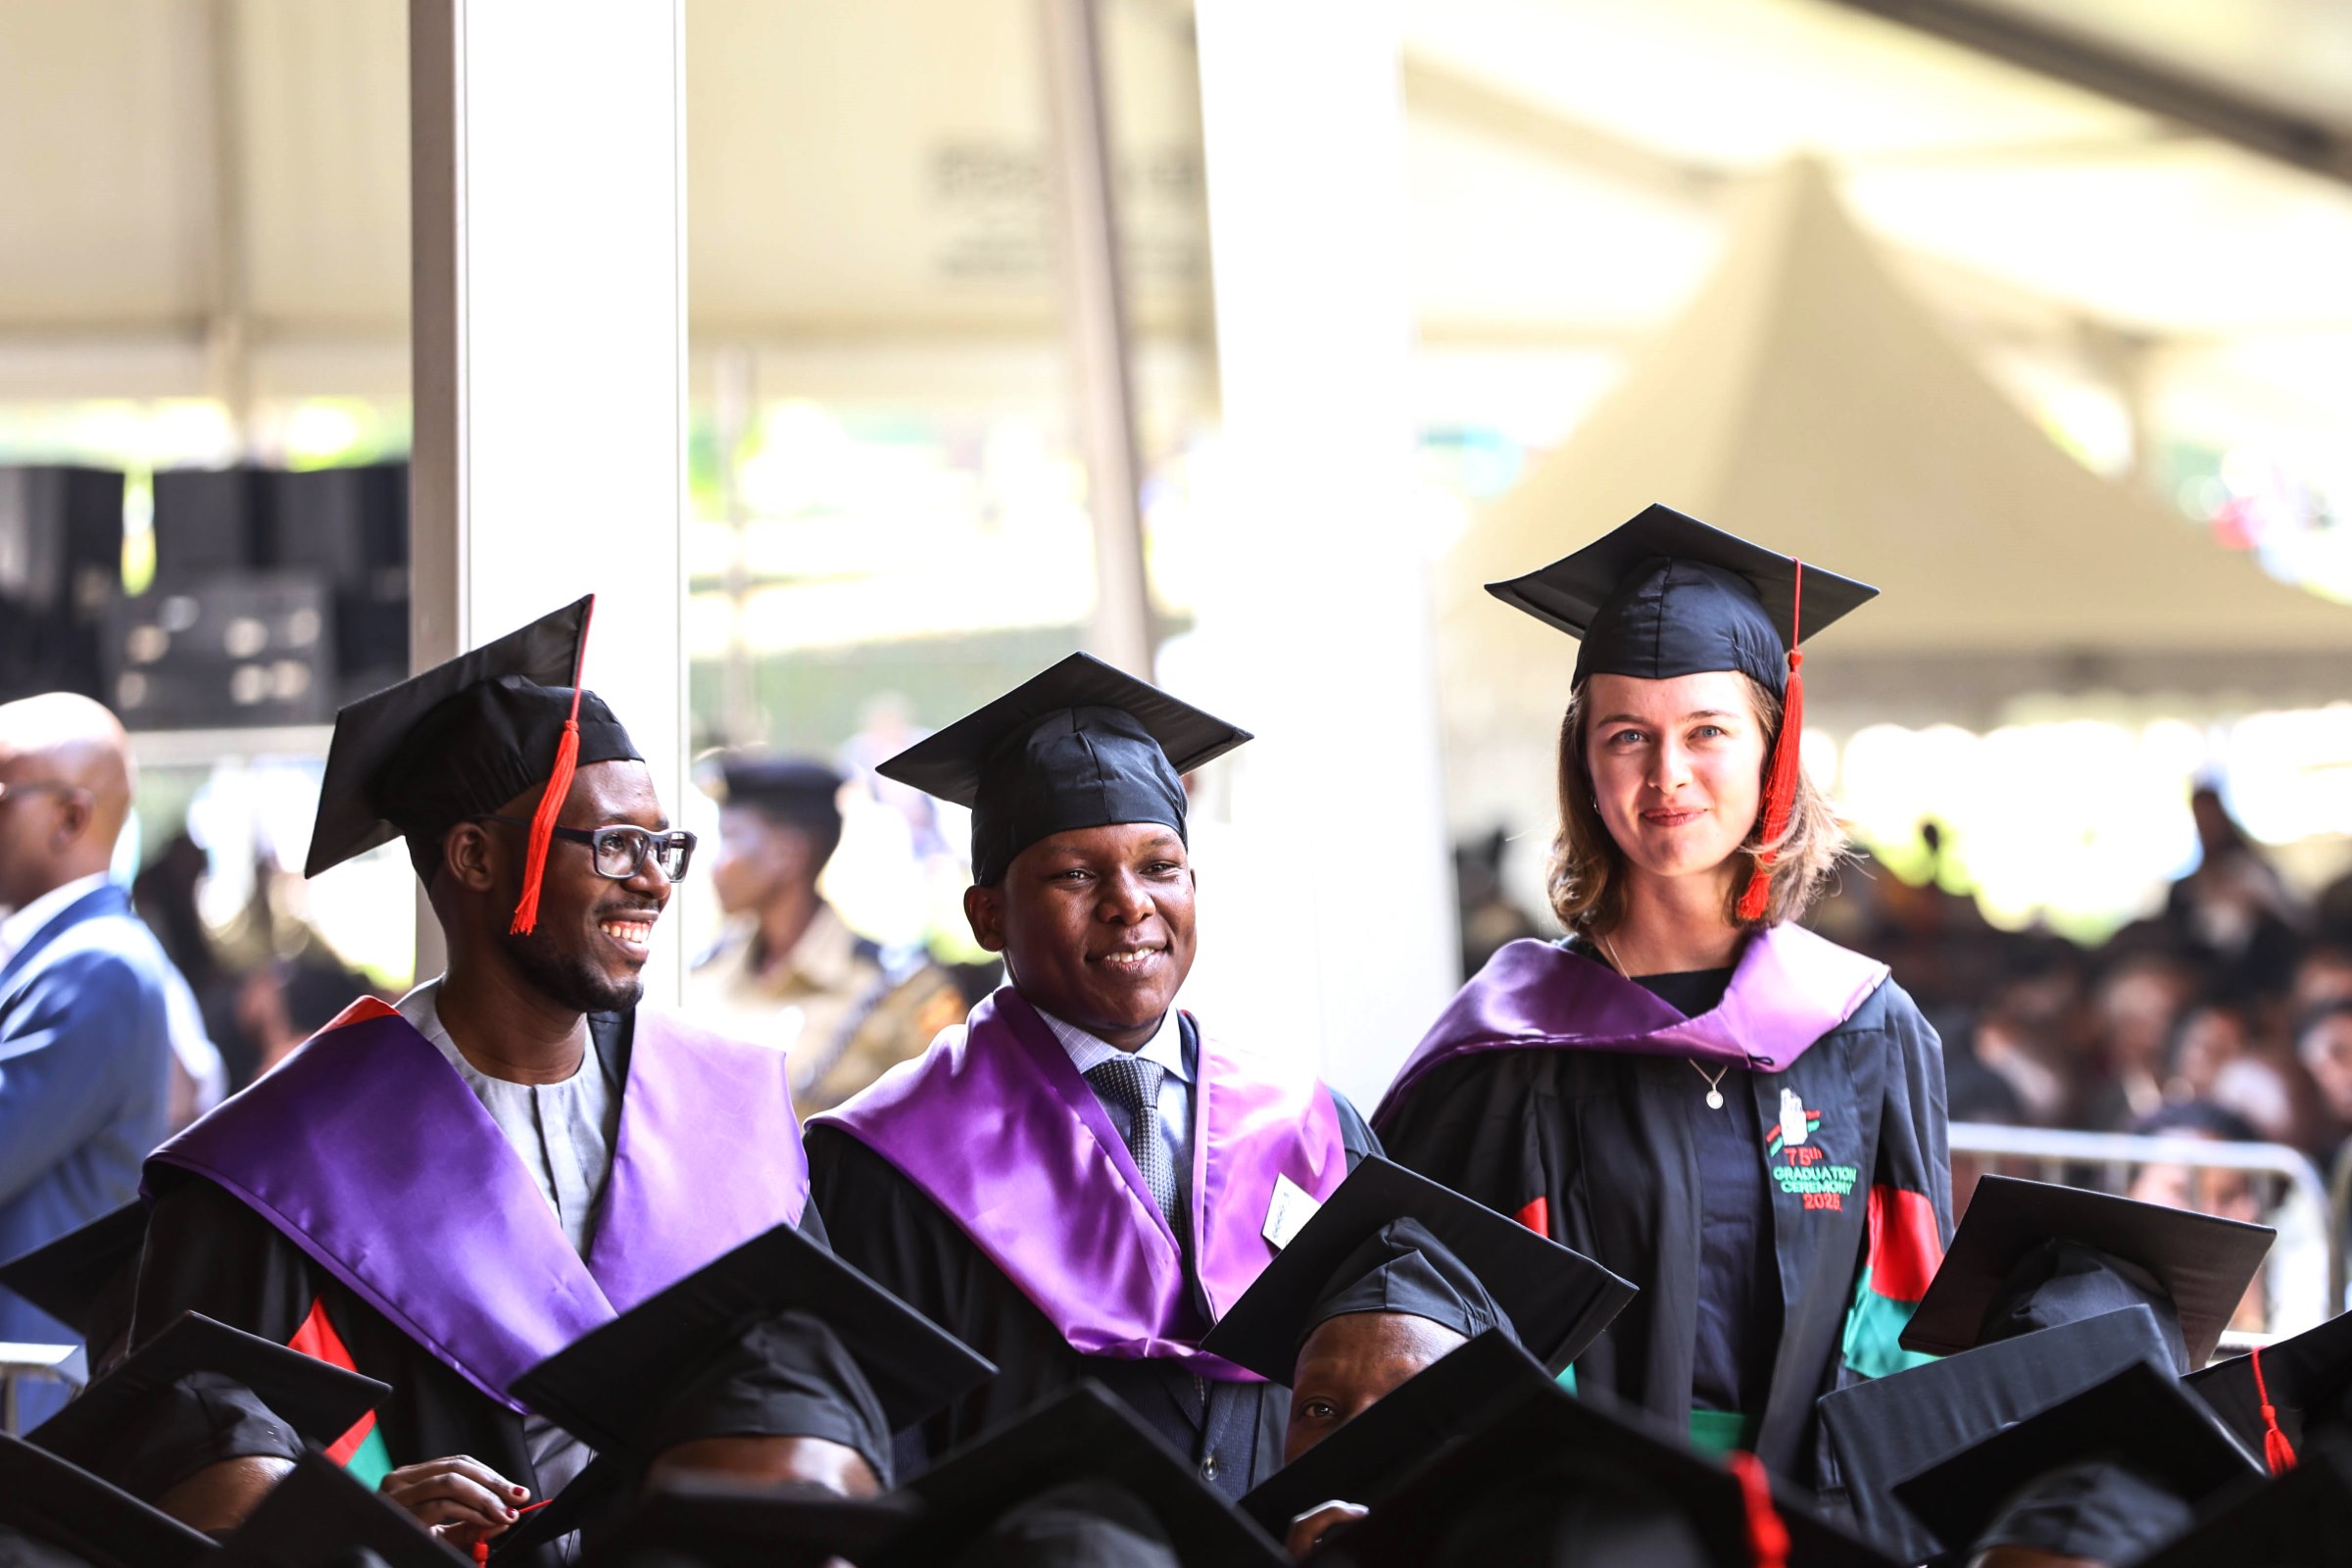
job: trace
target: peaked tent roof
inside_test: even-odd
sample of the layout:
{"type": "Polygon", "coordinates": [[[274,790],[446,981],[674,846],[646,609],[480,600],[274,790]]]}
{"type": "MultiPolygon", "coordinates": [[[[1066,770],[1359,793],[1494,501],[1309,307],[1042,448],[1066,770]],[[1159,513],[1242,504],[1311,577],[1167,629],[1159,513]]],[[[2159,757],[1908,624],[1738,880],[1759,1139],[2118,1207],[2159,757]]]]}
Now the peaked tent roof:
{"type": "Polygon", "coordinates": [[[1988,723],[2013,697],[2091,689],[2273,705],[2341,696],[2352,668],[2352,611],[2267,577],[2251,559],[2220,549],[2154,498],[2087,471],[2034,425],[1909,299],[1843,210],[1819,165],[1798,160],[1750,194],[1712,280],[1592,416],[1474,524],[1440,566],[1436,586],[1441,671],[1462,739],[1473,751],[1495,741],[1494,726],[1556,723],[1574,652],[1554,632],[1492,600],[1479,587],[1562,556],[1656,500],[1882,587],[1886,597],[1808,652],[1809,698],[1835,713],[1988,723]],[[1557,671],[1497,691],[1495,671],[1557,671]]]}

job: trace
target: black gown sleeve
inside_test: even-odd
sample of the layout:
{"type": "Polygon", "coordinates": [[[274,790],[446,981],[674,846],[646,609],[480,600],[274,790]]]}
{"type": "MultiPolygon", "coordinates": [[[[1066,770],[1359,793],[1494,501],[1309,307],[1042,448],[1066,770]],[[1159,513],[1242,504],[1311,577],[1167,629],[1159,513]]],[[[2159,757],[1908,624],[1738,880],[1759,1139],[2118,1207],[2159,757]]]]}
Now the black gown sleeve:
{"type": "Polygon", "coordinates": [[[1381,1141],[1348,1098],[1335,1089],[1326,1089],[1338,1116],[1348,1168],[1351,1170],[1365,1158],[1385,1155],[1381,1141]]]}
{"type": "Polygon", "coordinates": [[[152,1211],[133,1300],[131,1341],[139,1346],[188,1310],[283,1345],[292,1341],[319,1292],[310,1260],[259,1216],[217,1185],[198,1176],[173,1179],[163,1191],[152,1211]]]}
{"type": "Polygon", "coordinates": [[[1565,1242],[1558,1197],[1566,1152],[1547,1148],[1547,1140],[1566,1136],[1569,1120],[1561,1114],[1546,1077],[1521,1060],[1530,1053],[1499,1051],[1467,1055],[1439,1066],[1420,1080],[1386,1118],[1380,1134],[1389,1157],[1491,1208],[1517,1218],[1556,1240],[1565,1242]]]}

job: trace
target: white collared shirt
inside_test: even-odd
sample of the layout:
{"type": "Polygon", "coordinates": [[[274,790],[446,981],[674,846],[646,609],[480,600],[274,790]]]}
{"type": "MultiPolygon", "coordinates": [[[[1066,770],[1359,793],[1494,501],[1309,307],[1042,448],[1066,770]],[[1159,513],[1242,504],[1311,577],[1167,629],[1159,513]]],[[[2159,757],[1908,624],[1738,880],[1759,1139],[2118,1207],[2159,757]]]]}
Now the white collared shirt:
{"type": "MultiPolygon", "coordinates": [[[[1129,1054],[1154,1062],[1164,1069],[1156,1103],[1159,1132],[1176,1176],[1179,1212],[1191,1211],[1193,1070],[1176,1008],[1169,1008],[1152,1039],[1134,1053],[1127,1053],[1042,1009],[1038,1011],[1082,1075],[1097,1065],[1129,1054]]],[[[1123,1140],[1132,1136],[1127,1110],[1097,1092],[1097,1098],[1123,1140]]]]}
{"type": "Polygon", "coordinates": [[[4,964],[26,946],[46,925],[82,898],[107,886],[110,880],[108,873],[98,872],[63,884],[36,898],[0,920],[0,964],[4,964]]]}

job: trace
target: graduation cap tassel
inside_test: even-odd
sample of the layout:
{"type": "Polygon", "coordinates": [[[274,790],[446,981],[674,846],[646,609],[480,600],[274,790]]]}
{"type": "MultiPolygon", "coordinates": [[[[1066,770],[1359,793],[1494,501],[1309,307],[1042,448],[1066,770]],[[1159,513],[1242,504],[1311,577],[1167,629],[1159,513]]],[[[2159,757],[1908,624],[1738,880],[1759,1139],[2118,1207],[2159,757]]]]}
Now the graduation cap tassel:
{"type": "Polygon", "coordinates": [[[1752,1453],[1737,1449],[1728,1455],[1728,1464],[1741,1486],[1750,1553],[1755,1568],[1787,1568],[1790,1543],[1788,1530],[1773,1501],[1767,1474],[1760,1460],[1752,1453]]]}
{"type": "MultiPolygon", "coordinates": [[[[1788,674],[1781,725],[1766,770],[1760,825],[1760,842],[1770,846],[1786,831],[1793,808],[1801,759],[1804,702],[1801,666],[1803,656],[1797,645],[1801,633],[1802,561],[1795,561],[1795,580],[1788,654],[1788,674]]],[[[1769,870],[1776,857],[1769,848],[1758,853],[1754,867],[1738,906],[1739,918],[1749,922],[1764,918],[1770,902],[1769,870]]]]}
{"type": "Polygon", "coordinates": [[[582,618],[572,679],[572,700],[547,784],[530,823],[521,892],[510,928],[512,935],[529,935],[535,928],[546,864],[556,821],[567,798],[576,769],[580,744],[579,717],[585,646],[595,601],[591,595],[582,618]]]}
{"type": "Polygon", "coordinates": [[[2271,1401],[2261,1364],[2261,1348],[2255,1348],[2249,1357],[2264,1424],[2264,1455],[2270,1473],[2275,1477],[2283,1475],[2297,1467],[2297,1457],[2289,1441],[2278,1423],[2276,1407],[2271,1401]]]}

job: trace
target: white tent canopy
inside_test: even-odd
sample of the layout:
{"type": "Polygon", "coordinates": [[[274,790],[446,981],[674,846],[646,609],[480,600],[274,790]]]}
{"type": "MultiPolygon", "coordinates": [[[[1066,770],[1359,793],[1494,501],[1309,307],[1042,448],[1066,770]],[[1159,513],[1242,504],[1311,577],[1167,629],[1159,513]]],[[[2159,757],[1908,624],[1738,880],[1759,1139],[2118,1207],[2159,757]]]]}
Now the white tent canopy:
{"type": "Polygon", "coordinates": [[[2352,654],[2352,610],[2276,581],[2133,486],[2097,477],[2057,447],[1974,367],[1897,285],[1812,163],[1798,161],[1752,192],[1715,275],[1684,317],[1639,358],[1623,384],[1459,540],[1438,573],[1439,649],[1459,814],[1470,820],[1544,799],[1572,649],[1556,632],[1486,596],[1481,584],[1534,569],[1660,500],[1755,540],[1881,586],[1885,596],[1809,649],[1808,689],[1816,714],[1988,722],[2014,698],[2058,688],[2272,707],[2337,695],[2348,663],[2312,655],[2352,654]]]}

